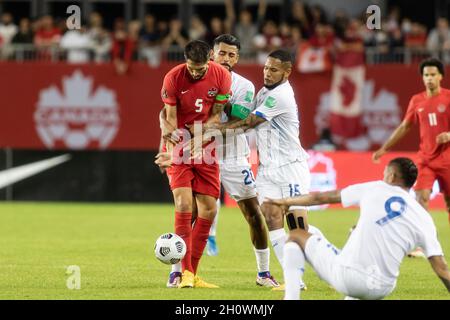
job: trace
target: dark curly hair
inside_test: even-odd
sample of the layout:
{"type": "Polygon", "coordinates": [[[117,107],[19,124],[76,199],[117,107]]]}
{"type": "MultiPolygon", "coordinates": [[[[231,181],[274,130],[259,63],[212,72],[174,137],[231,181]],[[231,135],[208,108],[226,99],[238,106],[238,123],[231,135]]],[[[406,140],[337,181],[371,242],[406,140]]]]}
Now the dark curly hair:
{"type": "Polygon", "coordinates": [[[397,172],[398,172],[402,179],[404,184],[407,188],[411,188],[414,184],[417,178],[418,172],[418,170],[416,166],[412,160],[408,158],[404,157],[400,157],[394,159],[390,161],[388,165],[394,167],[397,172]]]}
{"type": "Polygon", "coordinates": [[[445,69],[443,64],[439,59],[435,58],[429,58],[422,61],[419,68],[420,74],[423,75],[424,68],[427,67],[436,67],[441,75],[444,76],[445,74],[445,69]]]}

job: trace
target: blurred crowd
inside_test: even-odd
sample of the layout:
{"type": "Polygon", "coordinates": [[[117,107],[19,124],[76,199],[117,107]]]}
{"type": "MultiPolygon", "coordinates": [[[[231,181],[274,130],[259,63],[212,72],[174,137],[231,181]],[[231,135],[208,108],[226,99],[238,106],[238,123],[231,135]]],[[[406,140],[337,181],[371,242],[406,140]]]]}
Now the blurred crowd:
{"type": "Polygon", "coordinates": [[[22,18],[17,22],[10,13],[2,13],[0,20],[0,53],[2,59],[51,59],[55,58],[73,63],[98,62],[112,61],[119,73],[125,73],[132,61],[138,59],[147,61],[151,66],[157,66],[164,60],[183,60],[182,49],[189,40],[202,39],[211,43],[215,37],[223,33],[232,33],[241,40],[241,59],[250,62],[263,62],[268,52],[278,48],[286,48],[298,57],[304,47],[323,48],[335,59],[339,50],[350,49],[363,54],[373,49],[386,61],[394,61],[399,50],[431,51],[443,53],[442,59],[449,64],[450,60],[445,54],[450,48],[450,31],[448,19],[444,17],[438,18],[434,27],[430,30],[425,26],[402,15],[399,8],[392,8],[387,15],[382,17],[381,30],[371,30],[366,27],[366,12],[357,17],[351,17],[343,9],[329,14],[319,5],[306,6],[302,1],[293,1],[291,10],[284,21],[275,21],[267,18],[267,6],[265,1],[260,1],[255,15],[245,8],[237,12],[232,0],[225,0],[225,18],[216,16],[202,17],[194,15],[190,20],[190,24],[186,29],[178,18],[163,19],[151,13],[145,15],[144,21],[135,20],[127,22],[120,17],[115,20],[112,30],[107,30],[103,25],[103,17],[97,12],[93,12],[86,23],[80,30],[67,30],[65,19],[55,21],[49,14],[35,19],[22,18]]]}

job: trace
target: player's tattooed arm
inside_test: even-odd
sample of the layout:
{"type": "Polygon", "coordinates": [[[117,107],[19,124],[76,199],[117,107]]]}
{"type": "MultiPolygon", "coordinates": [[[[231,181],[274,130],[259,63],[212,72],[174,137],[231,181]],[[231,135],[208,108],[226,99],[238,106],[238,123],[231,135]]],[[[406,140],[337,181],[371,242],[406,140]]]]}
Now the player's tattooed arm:
{"type": "MultiPolygon", "coordinates": [[[[251,113],[247,118],[242,120],[238,119],[229,121],[225,123],[212,123],[204,125],[202,129],[203,133],[201,142],[196,144],[192,138],[186,145],[190,145],[191,154],[195,154],[199,152],[198,148],[195,148],[195,145],[199,146],[203,146],[217,136],[223,136],[224,138],[228,138],[242,133],[247,130],[253,128],[262,123],[266,121],[266,120],[251,113]]],[[[188,126],[189,129],[192,135],[195,136],[195,126],[188,126]]]]}
{"type": "Polygon", "coordinates": [[[448,268],[448,266],[443,256],[432,256],[428,259],[434,271],[441,280],[449,292],[450,292],[450,272],[448,268]]]}
{"type": "Polygon", "coordinates": [[[211,113],[211,115],[206,122],[206,128],[210,127],[208,126],[210,125],[214,125],[220,123],[221,117],[221,113],[224,109],[224,104],[219,103],[215,103],[212,108],[211,113]]]}
{"type": "Polygon", "coordinates": [[[442,144],[450,142],[450,132],[441,132],[436,138],[436,143],[438,144],[442,144]]]}
{"type": "Polygon", "coordinates": [[[237,119],[246,119],[249,115],[251,113],[251,109],[245,106],[245,105],[226,103],[224,107],[224,112],[228,117],[229,121],[237,119]]]}
{"type": "MultiPolygon", "coordinates": [[[[166,104],[165,106],[166,112],[166,120],[169,126],[176,129],[177,127],[177,107],[175,106],[171,106],[166,104]]],[[[167,150],[168,152],[172,152],[173,145],[175,145],[169,140],[174,139],[174,141],[177,141],[177,137],[173,137],[173,133],[177,130],[173,130],[169,135],[165,137],[167,150]]]]}
{"type": "Polygon", "coordinates": [[[233,135],[233,133],[238,134],[242,133],[242,131],[246,131],[253,128],[266,121],[266,120],[251,113],[247,118],[243,119],[237,119],[229,121],[229,122],[209,127],[209,129],[214,129],[215,133],[220,132],[221,136],[226,136],[233,135]]]}
{"type": "Polygon", "coordinates": [[[286,208],[293,205],[306,206],[319,205],[323,204],[340,203],[341,201],[341,190],[336,190],[332,191],[313,193],[296,197],[287,198],[283,199],[266,199],[267,203],[277,205],[286,208]]]}
{"type": "Polygon", "coordinates": [[[223,110],[225,114],[226,114],[229,119],[233,118],[232,117],[231,113],[232,109],[232,106],[230,102],[227,102],[224,106],[224,110],[223,110]]]}
{"type": "MultiPolygon", "coordinates": [[[[163,140],[170,143],[175,144],[179,142],[179,138],[175,131],[176,131],[176,125],[175,127],[171,125],[172,124],[167,121],[167,116],[166,105],[160,112],[159,117],[161,133],[163,140]]],[[[169,108],[171,108],[170,105],[169,108]]]]}

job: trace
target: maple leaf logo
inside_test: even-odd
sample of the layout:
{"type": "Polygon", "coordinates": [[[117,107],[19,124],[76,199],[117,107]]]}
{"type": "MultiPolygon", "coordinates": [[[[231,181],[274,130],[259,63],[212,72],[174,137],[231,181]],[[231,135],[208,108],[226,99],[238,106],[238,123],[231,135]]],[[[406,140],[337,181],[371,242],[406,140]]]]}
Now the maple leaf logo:
{"type": "MultiPolygon", "coordinates": [[[[398,97],[396,93],[387,90],[383,88],[375,92],[375,81],[369,80],[364,83],[361,99],[363,121],[363,125],[367,128],[367,131],[360,140],[354,139],[343,142],[349,150],[366,150],[375,145],[379,145],[386,141],[396,126],[400,124],[401,120],[402,110],[399,104],[398,97]]],[[[329,128],[329,113],[331,102],[331,94],[329,91],[321,93],[317,110],[314,120],[317,130],[317,132],[321,132],[324,128],[329,128]]],[[[346,87],[343,81],[341,87],[346,87]]]]}
{"type": "Polygon", "coordinates": [[[318,59],[318,54],[314,52],[309,56],[309,62],[311,63],[315,63],[318,59]]]}
{"type": "Polygon", "coordinates": [[[342,102],[344,107],[349,107],[352,102],[354,99],[356,91],[356,86],[354,82],[348,77],[344,76],[339,86],[339,90],[342,96],[342,102]]]}
{"type": "Polygon", "coordinates": [[[49,148],[59,147],[63,146],[70,149],[85,149],[96,145],[101,149],[106,148],[116,136],[120,121],[115,92],[102,86],[94,88],[92,78],[84,76],[81,71],[77,70],[70,76],[62,78],[62,91],[54,85],[41,90],[34,117],[38,134],[44,144],[49,148]]]}

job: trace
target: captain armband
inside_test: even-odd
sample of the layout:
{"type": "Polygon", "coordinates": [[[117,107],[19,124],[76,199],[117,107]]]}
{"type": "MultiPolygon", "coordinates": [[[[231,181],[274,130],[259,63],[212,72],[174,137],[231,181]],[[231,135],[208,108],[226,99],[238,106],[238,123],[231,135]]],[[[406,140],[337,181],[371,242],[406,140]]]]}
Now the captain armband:
{"type": "Polygon", "coordinates": [[[235,104],[233,104],[231,108],[231,116],[237,118],[241,119],[245,119],[249,116],[250,112],[251,111],[247,108],[241,105],[235,104]]]}
{"type": "Polygon", "coordinates": [[[215,99],[216,101],[216,102],[224,104],[225,103],[228,101],[231,95],[229,94],[218,94],[215,99]]]}

